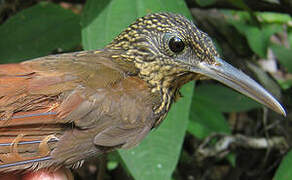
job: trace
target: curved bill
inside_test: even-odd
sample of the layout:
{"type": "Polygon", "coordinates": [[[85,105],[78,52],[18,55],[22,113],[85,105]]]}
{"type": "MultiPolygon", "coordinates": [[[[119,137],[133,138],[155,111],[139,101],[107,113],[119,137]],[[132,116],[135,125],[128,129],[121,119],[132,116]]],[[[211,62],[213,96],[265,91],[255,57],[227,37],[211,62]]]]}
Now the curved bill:
{"type": "Polygon", "coordinates": [[[209,64],[204,62],[201,62],[191,67],[190,71],[202,74],[218,81],[234,89],[247,96],[277,112],[285,116],[287,115],[284,109],[278,101],[266,90],[260,85],[248,76],[242,72],[216,56],[215,58],[217,62],[213,64],[209,64]]]}

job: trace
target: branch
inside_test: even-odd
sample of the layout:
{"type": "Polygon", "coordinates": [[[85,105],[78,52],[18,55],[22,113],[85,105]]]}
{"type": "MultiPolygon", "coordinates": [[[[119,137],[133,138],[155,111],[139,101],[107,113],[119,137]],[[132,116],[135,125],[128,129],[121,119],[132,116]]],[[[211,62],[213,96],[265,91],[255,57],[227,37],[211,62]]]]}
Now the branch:
{"type": "MultiPolygon", "coordinates": [[[[267,1],[268,0],[243,0],[243,1],[247,7],[249,9],[253,11],[264,11],[277,12],[286,13],[292,15],[292,2],[288,0],[281,0],[275,3],[267,1]]],[[[216,0],[216,2],[210,5],[209,5],[202,7],[194,0],[186,0],[187,4],[189,8],[200,8],[209,9],[213,8],[220,9],[226,9],[243,10],[242,8],[237,6],[229,0],[216,0]]]]}
{"type": "Polygon", "coordinates": [[[286,151],[289,147],[284,137],[259,138],[243,136],[244,135],[230,135],[218,134],[214,134],[209,136],[204,140],[204,141],[199,147],[196,152],[197,157],[204,159],[208,157],[216,157],[214,156],[221,158],[228,154],[230,152],[231,146],[234,147],[240,147],[256,149],[277,149],[282,151],[286,151]],[[213,139],[217,139],[216,143],[212,145],[213,139]]]}

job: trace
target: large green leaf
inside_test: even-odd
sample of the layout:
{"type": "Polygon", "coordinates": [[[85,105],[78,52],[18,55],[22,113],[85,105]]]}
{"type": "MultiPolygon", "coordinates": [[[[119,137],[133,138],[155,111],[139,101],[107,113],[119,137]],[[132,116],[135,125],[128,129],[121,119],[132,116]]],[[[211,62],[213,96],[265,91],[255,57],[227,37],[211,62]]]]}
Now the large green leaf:
{"type": "Polygon", "coordinates": [[[218,132],[223,133],[230,134],[231,132],[230,128],[222,113],[215,109],[203,103],[196,99],[192,102],[192,103],[190,115],[190,119],[191,119],[188,126],[188,131],[192,134],[198,138],[204,138],[209,135],[216,132],[217,134],[218,132]]]}
{"type": "Polygon", "coordinates": [[[107,44],[125,28],[136,19],[138,15],[135,7],[137,2],[130,0],[119,1],[115,0],[89,0],[86,4],[84,9],[81,23],[82,27],[82,41],[84,48],[88,50],[95,49],[101,49],[107,44]]]}
{"type": "Polygon", "coordinates": [[[140,0],[88,0],[85,6],[83,15],[81,23],[82,27],[82,41],[84,48],[88,50],[95,49],[100,49],[112,41],[114,37],[118,35],[121,31],[131,24],[138,17],[144,16],[148,13],[167,11],[171,12],[180,13],[190,18],[190,14],[183,0],[162,0],[158,1],[154,0],[146,0],[148,1],[140,0]]]}
{"type": "Polygon", "coordinates": [[[280,25],[262,25],[262,28],[245,24],[240,24],[234,26],[240,31],[240,32],[245,35],[248,41],[249,45],[254,52],[260,56],[260,57],[265,58],[267,53],[267,48],[269,44],[270,37],[275,33],[281,31],[282,29],[280,25]]]}
{"type": "Polygon", "coordinates": [[[236,112],[249,110],[254,108],[261,107],[261,105],[247,97],[227,87],[220,85],[208,84],[204,84],[197,87],[193,96],[192,107],[190,114],[190,121],[188,127],[188,131],[195,136],[199,138],[204,138],[209,135],[213,133],[218,132],[230,134],[231,132],[230,128],[222,113],[223,112],[236,112]]]}
{"type": "Polygon", "coordinates": [[[291,169],[292,165],[292,151],[291,149],[283,159],[278,169],[275,174],[274,178],[272,179],[277,180],[291,180],[292,178],[292,173],[291,169]]]}
{"type": "Polygon", "coordinates": [[[81,39],[81,32],[79,23],[80,19],[78,15],[57,5],[44,2],[22,11],[9,19],[2,25],[0,27],[0,63],[14,62],[22,60],[46,55],[55,50],[68,50],[80,45],[81,39]]]}
{"type": "Polygon", "coordinates": [[[174,104],[172,108],[168,114],[167,118],[158,129],[150,133],[142,142],[139,146],[130,150],[119,150],[121,156],[128,168],[131,173],[136,180],[165,180],[170,179],[172,173],[175,168],[178,161],[185,133],[187,126],[189,113],[190,109],[191,99],[192,99],[191,95],[193,91],[193,83],[189,83],[182,88],[182,93],[186,96],[174,104]]]}
{"type": "Polygon", "coordinates": [[[208,84],[204,84],[197,87],[193,98],[195,102],[199,102],[200,106],[206,106],[210,112],[211,111],[216,110],[222,112],[236,112],[245,111],[256,108],[260,107],[262,106],[249,98],[229,88],[221,85],[208,84]]]}
{"type": "Polygon", "coordinates": [[[292,73],[292,63],[291,59],[292,55],[292,50],[291,48],[289,49],[283,46],[277,45],[272,45],[271,47],[276,56],[279,61],[288,71],[288,72],[292,73]]]}

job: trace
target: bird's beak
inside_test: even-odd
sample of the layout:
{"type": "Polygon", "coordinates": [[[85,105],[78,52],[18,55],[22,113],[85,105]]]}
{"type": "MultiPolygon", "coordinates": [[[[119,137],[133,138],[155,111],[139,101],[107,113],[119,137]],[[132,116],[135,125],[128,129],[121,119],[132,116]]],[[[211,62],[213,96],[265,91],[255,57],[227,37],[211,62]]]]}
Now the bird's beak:
{"type": "Polygon", "coordinates": [[[215,57],[216,62],[212,64],[209,64],[205,62],[201,62],[191,67],[191,71],[194,72],[199,73],[213,79],[217,80],[222,83],[234,89],[247,96],[277,112],[285,116],[287,115],[284,109],[278,101],[266,90],[260,85],[248,76],[242,72],[221,59],[217,57],[215,57]]]}

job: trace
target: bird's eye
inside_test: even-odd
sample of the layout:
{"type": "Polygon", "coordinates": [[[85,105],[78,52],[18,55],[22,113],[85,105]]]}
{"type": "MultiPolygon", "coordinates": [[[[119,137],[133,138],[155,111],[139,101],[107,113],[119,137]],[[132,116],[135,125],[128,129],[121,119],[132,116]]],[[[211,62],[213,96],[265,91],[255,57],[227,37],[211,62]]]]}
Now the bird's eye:
{"type": "Polygon", "coordinates": [[[185,45],[183,41],[183,40],[178,37],[173,37],[169,40],[169,44],[168,45],[171,51],[175,53],[179,53],[183,51],[185,47],[185,45]]]}

